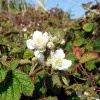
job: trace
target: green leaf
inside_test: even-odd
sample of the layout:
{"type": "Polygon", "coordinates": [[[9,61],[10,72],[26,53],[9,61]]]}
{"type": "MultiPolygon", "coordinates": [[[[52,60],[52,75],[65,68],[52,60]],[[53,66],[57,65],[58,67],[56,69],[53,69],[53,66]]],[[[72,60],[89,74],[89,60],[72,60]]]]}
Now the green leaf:
{"type": "Polygon", "coordinates": [[[0,98],[3,100],[19,100],[21,95],[20,91],[19,84],[18,85],[15,79],[14,79],[11,71],[7,73],[7,76],[5,80],[5,83],[1,84],[0,85],[0,98]]]}
{"type": "Polygon", "coordinates": [[[22,93],[27,96],[28,96],[32,95],[34,87],[33,88],[33,84],[30,78],[24,73],[20,71],[9,71],[6,76],[5,81],[5,82],[0,84],[0,98],[3,100],[19,100],[21,95],[21,93],[22,93]]]}
{"type": "Polygon", "coordinates": [[[28,59],[33,57],[34,55],[34,54],[33,50],[27,50],[26,52],[25,50],[24,57],[24,58],[28,59]]]}
{"type": "Polygon", "coordinates": [[[91,32],[93,28],[92,24],[91,23],[87,23],[83,25],[83,29],[87,32],[91,32]]]}
{"type": "Polygon", "coordinates": [[[94,48],[94,50],[100,50],[100,40],[94,40],[93,46],[94,48]]]}
{"type": "Polygon", "coordinates": [[[87,45],[85,47],[88,51],[92,51],[93,49],[93,45],[91,44],[87,45]]]}
{"type": "Polygon", "coordinates": [[[56,74],[52,76],[53,87],[55,85],[59,86],[62,86],[59,76],[56,74]]]}
{"type": "Polygon", "coordinates": [[[31,66],[27,64],[22,66],[22,70],[26,72],[31,70],[31,66]]]}
{"type": "Polygon", "coordinates": [[[89,71],[91,71],[96,68],[95,61],[93,61],[86,63],[85,66],[88,70],[89,71]]]}
{"type": "Polygon", "coordinates": [[[0,71],[0,82],[4,81],[4,80],[6,76],[6,71],[2,69],[0,71]]]}
{"type": "Polygon", "coordinates": [[[11,70],[14,70],[18,65],[19,61],[17,60],[14,60],[10,61],[8,65],[11,70]]]}
{"type": "Polygon", "coordinates": [[[65,43],[67,44],[66,45],[65,50],[70,51],[72,48],[72,42],[70,41],[65,43]]]}
{"type": "Polygon", "coordinates": [[[24,73],[20,71],[14,71],[13,74],[14,74],[14,78],[17,80],[19,85],[20,85],[21,91],[24,95],[31,96],[33,92],[34,88],[33,83],[29,77],[24,73]]]}
{"type": "Polygon", "coordinates": [[[74,46],[80,46],[84,44],[86,44],[86,40],[82,38],[77,38],[74,42],[74,46]]]}
{"type": "Polygon", "coordinates": [[[24,51],[24,48],[22,47],[16,47],[12,49],[11,53],[16,54],[16,53],[20,53],[24,51]]]}
{"type": "Polygon", "coordinates": [[[61,77],[63,82],[66,86],[69,86],[69,81],[67,80],[69,80],[67,76],[66,78],[63,74],[61,77]]]}
{"type": "Polygon", "coordinates": [[[73,61],[72,62],[71,68],[70,66],[67,70],[69,72],[71,72],[73,70],[73,66],[77,63],[77,59],[75,57],[73,53],[69,53],[66,57],[66,59],[73,61]]]}
{"type": "Polygon", "coordinates": [[[80,61],[80,63],[84,63],[95,59],[99,57],[99,54],[97,52],[91,51],[87,51],[89,52],[84,53],[80,61]]]}
{"type": "Polygon", "coordinates": [[[35,85],[34,96],[36,99],[44,97],[46,95],[47,89],[45,85],[46,72],[47,71],[43,70],[42,71],[41,70],[37,76],[36,75],[35,85]]]}

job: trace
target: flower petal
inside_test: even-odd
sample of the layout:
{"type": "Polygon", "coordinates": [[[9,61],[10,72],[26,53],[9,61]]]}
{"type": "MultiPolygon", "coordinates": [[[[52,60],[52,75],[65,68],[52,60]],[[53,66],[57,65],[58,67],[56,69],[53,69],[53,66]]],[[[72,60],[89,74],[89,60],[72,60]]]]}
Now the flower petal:
{"type": "Polygon", "coordinates": [[[44,62],[44,58],[45,58],[43,54],[39,54],[38,60],[39,58],[40,63],[43,63],[44,62]]]}
{"type": "Polygon", "coordinates": [[[67,69],[71,66],[72,62],[71,60],[63,59],[63,65],[62,63],[63,69],[67,70],[65,69],[67,69]]]}
{"type": "Polygon", "coordinates": [[[55,56],[60,56],[58,57],[64,58],[65,56],[64,51],[62,49],[58,49],[57,51],[56,49],[55,56]]]}
{"type": "Polygon", "coordinates": [[[82,96],[82,91],[80,90],[78,91],[76,91],[77,96],[80,97],[82,96]]]}
{"type": "Polygon", "coordinates": [[[46,44],[48,41],[48,33],[46,31],[43,35],[43,42],[46,44]]]}
{"type": "Polygon", "coordinates": [[[26,44],[29,49],[34,49],[35,48],[34,41],[31,39],[30,39],[26,41],[26,44]]]}
{"type": "Polygon", "coordinates": [[[38,58],[39,53],[38,49],[37,51],[34,51],[35,58],[36,56],[38,58]]]}
{"type": "Polygon", "coordinates": [[[63,59],[62,66],[60,66],[56,69],[61,70],[66,70],[71,66],[72,62],[71,60],[63,59]]]}
{"type": "Polygon", "coordinates": [[[42,32],[38,31],[35,31],[33,34],[33,38],[34,42],[36,39],[40,37],[41,39],[42,37],[42,32]]]}
{"type": "Polygon", "coordinates": [[[44,55],[37,50],[37,51],[34,52],[35,57],[39,59],[37,60],[41,61],[39,62],[42,63],[44,62],[44,57],[45,59],[44,55]]]}

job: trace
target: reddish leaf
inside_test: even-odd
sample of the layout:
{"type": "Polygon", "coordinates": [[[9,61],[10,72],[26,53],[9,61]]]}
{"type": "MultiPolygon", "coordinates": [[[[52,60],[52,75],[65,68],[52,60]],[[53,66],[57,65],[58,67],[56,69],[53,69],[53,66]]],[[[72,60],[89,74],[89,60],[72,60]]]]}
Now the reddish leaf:
{"type": "Polygon", "coordinates": [[[80,63],[79,63],[75,65],[72,71],[73,75],[74,74],[76,70],[80,67],[80,63]]]}
{"type": "Polygon", "coordinates": [[[84,53],[81,59],[80,58],[80,63],[84,63],[95,59],[99,57],[99,54],[97,52],[91,51],[87,51],[89,52],[84,53]]]}
{"type": "Polygon", "coordinates": [[[84,52],[82,48],[75,46],[73,46],[73,51],[75,55],[75,57],[79,60],[80,60],[82,55],[84,52]]]}

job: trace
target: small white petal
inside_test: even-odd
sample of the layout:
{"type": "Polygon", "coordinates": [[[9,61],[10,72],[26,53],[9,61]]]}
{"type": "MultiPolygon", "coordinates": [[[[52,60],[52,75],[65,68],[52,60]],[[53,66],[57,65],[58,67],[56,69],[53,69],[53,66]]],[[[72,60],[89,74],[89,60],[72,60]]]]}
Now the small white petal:
{"type": "Polygon", "coordinates": [[[35,31],[33,34],[33,40],[35,40],[40,37],[42,38],[42,32],[38,31],[35,31]]]}
{"type": "Polygon", "coordinates": [[[43,42],[46,44],[48,41],[48,33],[46,31],[43,35],[43,42]]]}
{"type": "Polygon", "coordinates": [[[77,96],[80,97],[82,96],[82,91],[80,90],[78,91],[76,91],[77,96]]]}
{"type": "Polygon", "coordinates": [[[41,52],[40,54],[38,50],[34,52],[35,57],[39,59],[38,60],[41,62],[39,63],[43,63],[44,62],[44,58],[45,58],[43,54],[41,52]]]}
{"type": "Polygon", "coordinates": [[[49,53],[51,54],[51,59],[54,55],[54,50],[53,50],[49,53]]]}
{"type": "Polygon", "coordinates": [[[64,58],[65,56],[64,51],[61,49],[57,49],[59,50],[56,50],[55,54],[58,56],[59,54],[59,57],[64,58]]]}
{"type": "Polygon", "coordinates": [[[62,68],[66,70],[67,69],[71,66],[72,62],[71,60],[63,59],[63,64],[62,65],[63,67],[62,68]]]}
{"type": "Polygon", "coordinates": [[[26,44],[29,49],[34,49],[35,48],[34,41],[31,39],[30,39],[26,41],[26,44]]]}
{"type": "Polygon", "coordinates": [[[44,57],[45,58],[43,54],[39,54],[39,57],[38,58],[41,63],[45,62],[44,61],[44,57]]]}
{"type": "Polygon", "coordinates": [[[35,58],[36,57],[38,57],[39,53],[38,49],[37,51],[34,51],[35,58]]]}

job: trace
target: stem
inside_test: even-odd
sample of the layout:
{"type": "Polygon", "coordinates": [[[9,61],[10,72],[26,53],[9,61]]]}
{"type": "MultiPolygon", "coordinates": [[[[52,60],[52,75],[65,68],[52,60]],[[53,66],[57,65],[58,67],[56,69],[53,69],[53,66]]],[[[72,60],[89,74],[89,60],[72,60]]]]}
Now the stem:
{"type": "Polygon", "coordinates": [[[31,76],[34,70],[37,65],[37,63],[34,65],[33,63],[31,69],[29,73],[29,76],[31,76]]]}

